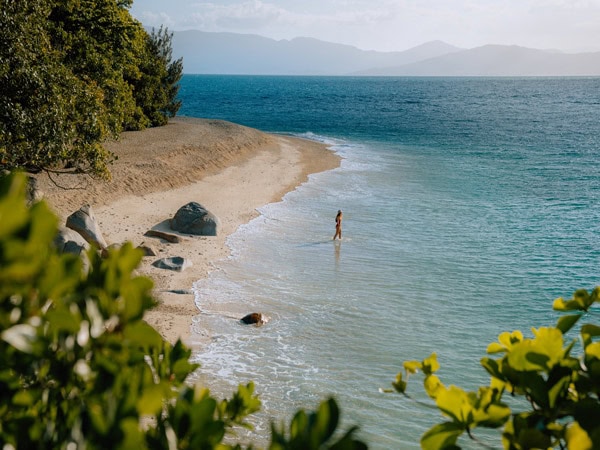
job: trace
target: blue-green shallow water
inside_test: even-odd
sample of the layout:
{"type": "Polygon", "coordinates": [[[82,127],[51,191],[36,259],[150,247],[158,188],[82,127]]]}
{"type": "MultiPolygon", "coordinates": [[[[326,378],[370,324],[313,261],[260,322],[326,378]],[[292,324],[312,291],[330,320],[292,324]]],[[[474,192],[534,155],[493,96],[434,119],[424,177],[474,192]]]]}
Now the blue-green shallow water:
{"type": "MultiPolygon", "coordinates": [[[[193,357],[203,365],[198,375],[223,396],[239,383],[254,380],[264,405],[254,437],[267,435],[269,417],[283,417],[300,407],[312,408],[330,393],[341,403],[345,425],[360,423],[362,437],[375,449],[417,448],[420,435],[441,418],[438,413],[396,396],[378,393],[378,387],[389,387],[404,360],[421,359],[436,351],[442,367],[440,375],[444,382],[471,389],[489,380],[478,361],[500,332],[553,324],[557,316],[551,310],[552,299],[600,284],[597,262],[600,246],[600,180],[597,170],[600,147],[600,79],[361,78],[184,76],[181,84],[182,115],[225,119],[267,131],[294,134],[324,141],[344,159],[339,169],[311,176],[309,181],[278,203],[262,207],[260,217],[243,227],[228,240],[234,255],[197,286],[197,303],[202,313],[195,320],[195,332],[212,336],[211,344],[198,349],[193,357]],[[232,318],[259,310],[273,317],[263,328],[244,327],[232,318]],[[332,243],[336,210],[344,210],[344,240],[332,243]]],[[[418,397],[422,387],[417,377],[412,390],[418,397]]]]}

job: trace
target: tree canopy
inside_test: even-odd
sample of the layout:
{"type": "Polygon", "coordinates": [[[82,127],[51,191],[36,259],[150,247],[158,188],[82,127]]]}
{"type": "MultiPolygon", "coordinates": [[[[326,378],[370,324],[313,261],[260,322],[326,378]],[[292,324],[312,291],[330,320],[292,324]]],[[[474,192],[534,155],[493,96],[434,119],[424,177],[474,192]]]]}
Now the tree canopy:
{"type": "Polygon", "coordinates": [[[117,138],[122,131],[163,125],[178,112],[180,103],[177,99],[178,85],[182,72],[182,60],[172,61],[171,35],[165,28],[149,33],[129,14],[130,0],[0,0],[0,167],[7,169],[22,168],[32,171],[47,170],[83,171],[96,176],[109,177],[108,165],[113,157],[102,146],[107,139],[117,138]]]}

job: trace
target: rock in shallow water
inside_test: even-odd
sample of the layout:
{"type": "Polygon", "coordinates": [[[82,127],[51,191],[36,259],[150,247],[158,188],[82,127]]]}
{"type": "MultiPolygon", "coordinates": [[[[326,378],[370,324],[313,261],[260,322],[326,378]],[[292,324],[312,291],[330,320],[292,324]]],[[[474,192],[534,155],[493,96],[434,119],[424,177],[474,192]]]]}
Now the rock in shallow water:
{"type": "Polygon", "coordinates": [[[239,320],[244,324],[253,324],[257,326],[263,325],[269,321],[269,317],[261,313],[250,313],[239,320]]]}

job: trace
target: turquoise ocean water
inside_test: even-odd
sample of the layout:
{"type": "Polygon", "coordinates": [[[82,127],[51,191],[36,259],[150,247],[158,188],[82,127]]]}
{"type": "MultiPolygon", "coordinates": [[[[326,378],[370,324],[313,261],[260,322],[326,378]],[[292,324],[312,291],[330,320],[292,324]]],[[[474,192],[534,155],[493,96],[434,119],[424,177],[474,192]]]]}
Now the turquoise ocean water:
{"type": "MultiPolygon", "coordinates": [[[[185,75],[181,85],[182,115],[223,119],[272,132],[296,135],[325,142],[343,158],[340,168],[314,176],[280,202],[262,207],[258,218],[240,228],[228,241],[233,257],[219,263],[210,276],[196,285],[196,301],[201,312],[194,320],[195,333],[211,335],[210,345],[196,348],[193,359],[203,365],[197,375],[220,396],[228,395],[236,384],[254,380],[263,403],[263,413],[256,418],[256,431],[247,437],[259,441],[267,433],[270,417],[287,417],[298,408],[313,408],[330,393],[341,405],[345,425],[360,424],[360,435],[375,449],[416,449],[421,434],[443,418],[437,412],[395,395],[380,394],[379,387],[389,387],[404,360],[421,359],[436,351],[441,365],[441,381],[471,390],[489,381],[478,361],[501,332],[520,329],[530,336],[530,326],[552,325],[557,317],[550,308],[554,297],[570,297],[575,289],[600,286],[598,259],[600,252],[600,78],[368,78],[203,76],[185,75]],[[235,319],[255,310],[272,316],[271,322],[260,328],[241,326],[235,319]],[[336,210],[344,210],[344,239],[332,243],[336,210]]],[[[415,378],[411,391],[421,399],[421,378],[415,378]]],[[[493,432],[482,438],[500,442],[493,432]]]]}

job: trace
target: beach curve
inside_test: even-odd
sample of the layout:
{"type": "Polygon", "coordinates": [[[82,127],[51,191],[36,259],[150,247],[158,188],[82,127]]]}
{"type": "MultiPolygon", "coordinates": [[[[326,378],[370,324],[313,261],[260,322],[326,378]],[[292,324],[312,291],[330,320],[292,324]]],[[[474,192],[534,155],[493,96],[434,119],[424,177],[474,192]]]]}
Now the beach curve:
{"type": "Polygon", "coordinates": [[[63,223],[67,216],[87,203],[92,206],[105,239],[110,245],[129,241],[136,245],[149,245],[156,250],[157,256],[145,257],[137,271],[148,276],[154,280],[154,294],[160,304],[145,315],[145,320],[157,329],[165,339],[174,342],[179,338],[189,342],[193,316],[200,313],[190,292],[195,281],[207,276],[216,262],[230,255],[225,238],[258,215],[257,208],[281,200],[284,195],[307,180],[309,175],[339,167],[340,158],[322,143],[288,136],[268,134],[254,129],[218,120],[179,117],[171,120],[167,126],[140,131],[123,133],[119,141],[109,143],[106,147],[118,157],[111,167],[113,178],[110,182],[92,180],[85,175],[54,175],[51,180],[47,174],[37,174],[38,186],[63,223]],[[220,230],[216,237],[180,235],[183,241],[178,244],[143,235],[151,228],[170,232],[167,222],[179,208],[190,201],[199,202],[220,219],[220,230]],[[181,272],[168,271],[151,266],[157,258],[179,256],[189,259],[193,266],[181,272]]]}

